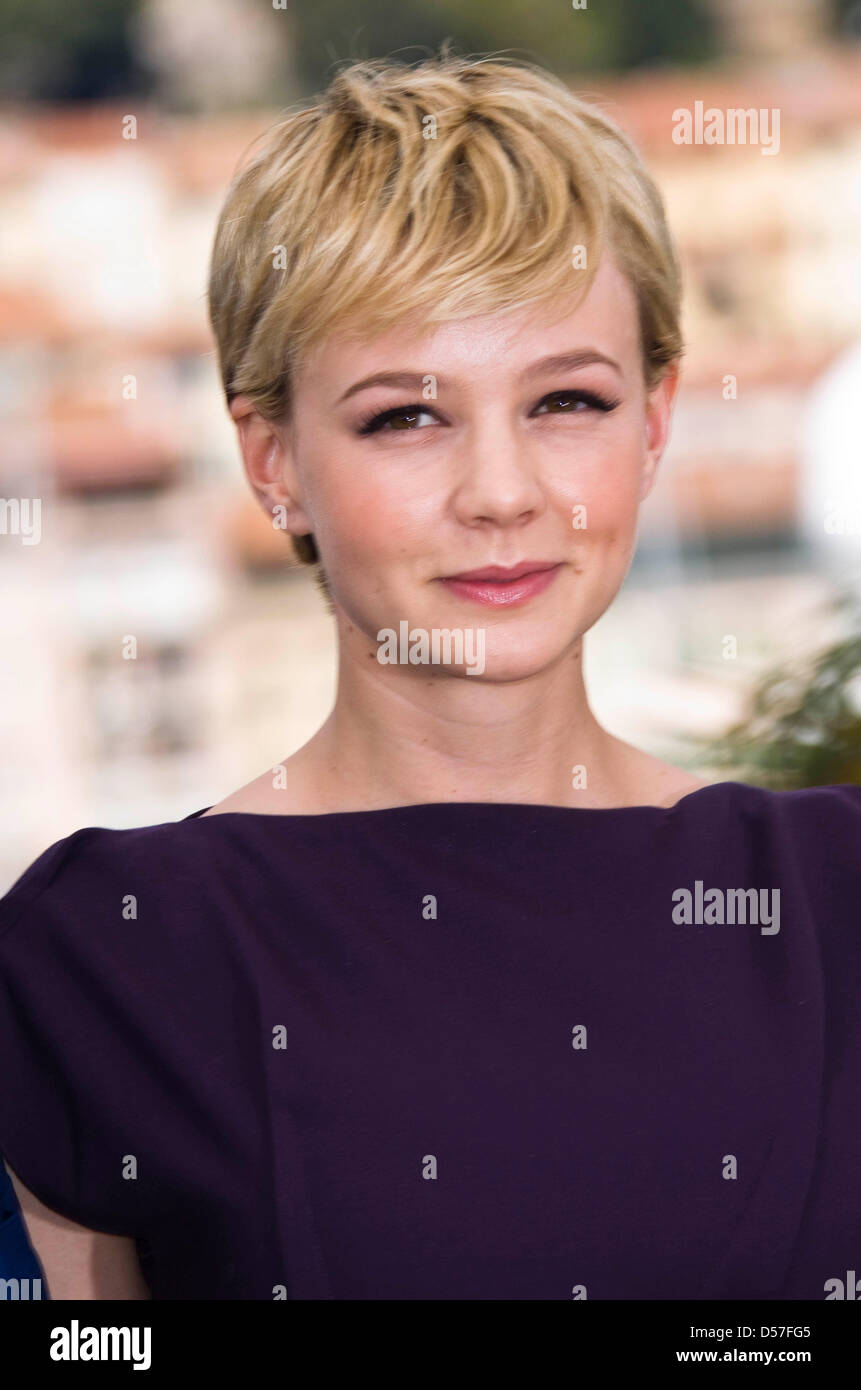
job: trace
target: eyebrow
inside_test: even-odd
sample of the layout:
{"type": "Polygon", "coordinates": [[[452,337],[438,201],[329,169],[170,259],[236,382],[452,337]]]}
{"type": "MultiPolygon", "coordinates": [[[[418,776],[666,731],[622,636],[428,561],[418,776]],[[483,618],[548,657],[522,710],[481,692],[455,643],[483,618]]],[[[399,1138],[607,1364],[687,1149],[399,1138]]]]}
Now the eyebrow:
{"type": "MultiPolygon", "coordinates": [[[[595,349],[585,348],[574,351],[547,356],[530,365],[522,374],[522,380],[531,380],[550,373],[574,370],[587,365],[604,364],[609,366],[621,376],[623,372],[617,361],[595,349]]],[[[339,404],[360,392],[376,385],[385,385],[418,390],[422,388],[428,375],[434,375],[437,386],[444,388],[450,384],[447,378],[433,374],[408,371],[387,371],[373,374],[355,383],[346,390],[336,403],[339,404]]]]}

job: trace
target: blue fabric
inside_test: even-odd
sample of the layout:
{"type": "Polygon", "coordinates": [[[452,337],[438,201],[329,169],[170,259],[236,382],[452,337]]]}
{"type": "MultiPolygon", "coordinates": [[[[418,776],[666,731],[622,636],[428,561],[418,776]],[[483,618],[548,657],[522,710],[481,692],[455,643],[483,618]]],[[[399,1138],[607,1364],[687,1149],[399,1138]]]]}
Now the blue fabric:
{"type": "MultiPolygon", "coordinates": [[[[43,1300],[49,1297],[40,1266],[29,1242],[18,1202],[12,1185],[2,1161],[0,1159],[0,1279],[19,1281],[19,1297],[26,1291],[32,1299],[38,1291],[43,1300]],[[21,1281],[29,1281],[26,1286],[21,1287],[21,1281]],[[41,1282],[34,1285],[33,1280],[41,1282]]],[[[7,1286],[6,1293],[7,1301],[13,1296],[7,1286]]]]}

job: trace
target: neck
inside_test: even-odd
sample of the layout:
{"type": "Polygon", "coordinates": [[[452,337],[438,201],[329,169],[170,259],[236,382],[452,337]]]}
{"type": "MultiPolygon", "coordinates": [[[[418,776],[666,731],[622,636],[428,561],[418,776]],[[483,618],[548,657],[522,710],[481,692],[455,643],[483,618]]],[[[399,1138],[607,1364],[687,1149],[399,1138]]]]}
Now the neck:
{"type": "Polygon", "coordinates": [[[291,772],[326,809],[364,808],[446,801],[500,801],[588,807],[611,806],[625,800],[631,786],[630,759],[626,765],[623,751],[637,753],[602,729],[589,707],[583,679],[581,638],[556,664],[534,676],[517,681],[491,682],[478,677],[441,673],[438,667],[384,666],[368,660],[366,644],[341,643],[336,700],[330,716],[310,741],[290,759],[291,772]]]}

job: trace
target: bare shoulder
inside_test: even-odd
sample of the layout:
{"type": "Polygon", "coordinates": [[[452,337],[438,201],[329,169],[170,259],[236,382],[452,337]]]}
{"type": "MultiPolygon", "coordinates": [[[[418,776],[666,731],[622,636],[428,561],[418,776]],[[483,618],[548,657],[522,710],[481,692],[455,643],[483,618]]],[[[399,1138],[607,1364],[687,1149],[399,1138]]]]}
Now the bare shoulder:
{"type": "Polygon", "coordinates": [[[674,805],[680,800],[691,793],[713,784],[709,779],[688,776],[678,782],[668,797],[658,803],[663,809],[668,809],[674,805]]]}
{"type": "Polygon", "coordinates": [[[45,1206],[21,1181],[9,1166],[5,1164],[20,1208],[29,1241],[41,1265],[52,1300],[150,1300],[151,1294],[140,1269],[135,1242],[132,1238],[109,1235],[76,1224],[45,1206]]]}
{"type": "Polygon", "coordinates": [[[277,783],[272,771],[268,770],[210,807],[203,815],[208,816],[233,812],[269,815],[318,814],[332,808],[322,801],[316,779],[308,776],[296,754],[279,765],[277,783]]]}
{"type": "Polygon", "coordinates": [[[232,812],[256,813],[267,810],[264,804],[266,799],[263,787],[259,785],[263,780],[258,778],[233,792],[207,809],[203,814],[209,816],[232,812]]]}
{"type": "Polygon", "coordinates": [[[618,750],[627,767],[627,778],[630,789],[629,800],[632,805],[655,806],[664,809],[669,809],[684,797],[693,792],[712,785],[711,780],[667,762],[621,741],[617,740],[618,750]]]}

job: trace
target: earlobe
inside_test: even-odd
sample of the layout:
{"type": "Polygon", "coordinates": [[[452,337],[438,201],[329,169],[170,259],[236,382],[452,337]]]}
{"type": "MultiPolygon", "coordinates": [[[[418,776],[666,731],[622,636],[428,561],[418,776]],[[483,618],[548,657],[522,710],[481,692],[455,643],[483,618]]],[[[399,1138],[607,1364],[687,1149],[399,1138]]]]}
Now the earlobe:
{"type": "Polygon", "coordinates": [[[644,468],[641,480],[640,497],[641,502],[651,493],[656,477],[659,460],[658,456],[650,455],[644,468]]]}

